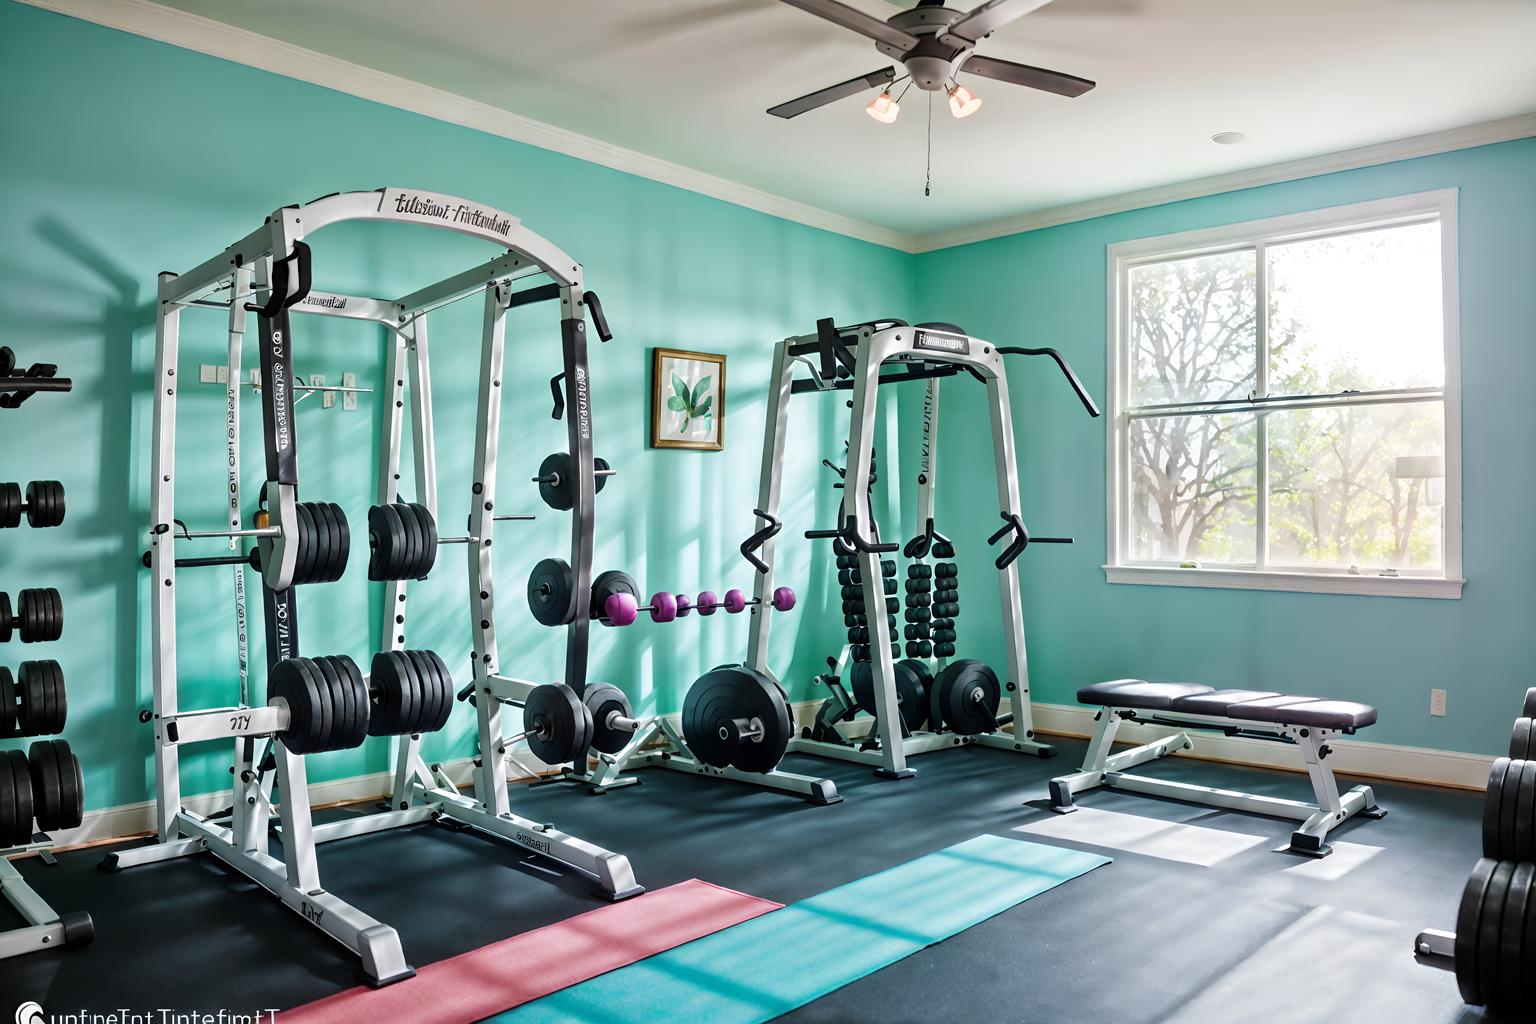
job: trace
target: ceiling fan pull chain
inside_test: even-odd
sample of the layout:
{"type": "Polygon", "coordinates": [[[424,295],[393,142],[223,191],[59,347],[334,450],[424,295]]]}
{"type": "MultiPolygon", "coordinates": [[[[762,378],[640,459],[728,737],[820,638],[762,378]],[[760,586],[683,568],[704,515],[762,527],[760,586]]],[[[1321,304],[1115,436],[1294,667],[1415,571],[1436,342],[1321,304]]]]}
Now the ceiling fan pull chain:
{"type": "Polygon", "coordinates": [[[927,150],[925,174],[925,197],[931,196],[931,173],[933,106],[933,93],[929,91],[928,96],[927,141],[927,150]]]}

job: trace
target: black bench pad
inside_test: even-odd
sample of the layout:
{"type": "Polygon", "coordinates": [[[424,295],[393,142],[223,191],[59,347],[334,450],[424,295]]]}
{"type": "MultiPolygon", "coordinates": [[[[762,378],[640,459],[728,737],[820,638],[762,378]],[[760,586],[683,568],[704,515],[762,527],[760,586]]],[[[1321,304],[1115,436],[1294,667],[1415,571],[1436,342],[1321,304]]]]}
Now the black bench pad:
{"type": "Polygon", "coordinates": [[[1077,691],[1078,700],[1084,704],[1148,710],[1162,710],[1277,724],[1341,730],[1362,728],[1377,722],[1377,709],[1363,703],[1242,689],[1219,690],[1203,684],[1150,682],[1137,679],[1124,679],[1090,685],[1077,691]]]}
{"type": "Polygon", "coordinates": [[[1079,690],[1077,696],[1080,703],[1114,707],[1137,708],[1153,710],[1167,710],[1172,702],[1178,698],[1213,693],[1215,688],[1203,684],[1183,683],[1154,683],[1136,679],[1125,679],[1090,685],[1079,690]]]}

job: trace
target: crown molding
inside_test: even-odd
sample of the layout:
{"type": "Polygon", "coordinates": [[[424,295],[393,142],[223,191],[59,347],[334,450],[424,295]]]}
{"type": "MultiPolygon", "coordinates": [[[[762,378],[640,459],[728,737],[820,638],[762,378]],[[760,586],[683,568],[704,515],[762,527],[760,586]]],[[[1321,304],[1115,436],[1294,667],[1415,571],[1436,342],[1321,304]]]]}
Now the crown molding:
{"type": "Polygon", "coordinates": [[[209,55],[650,179],[794,222],[910,253],[924,253],[1162,204],[1478,146],[1536,136],[1536,112],[1402,139],[1043,209],[919,235],[869,223],[539,121],[491,105],[148,0],[20,0],[32,6],[209,55]]]}
{"type": "Polygon", "coordinates": [[[906,252],[913,252],[912,235],[852,218],[530,118],[488,104],[211,19],[145,0],[20,0],[32,6],[349,94],[354,96],[562,154],[752,209],[769,215],[906,252]]]}
{"type": "Polygon", "coordinates": [[[1247,169],[1049,208],[915,237],[912,251],[923,253],[1169,203],[1468,148],[1536,136],[1536,112],[1322,155],[1247,169]]]}

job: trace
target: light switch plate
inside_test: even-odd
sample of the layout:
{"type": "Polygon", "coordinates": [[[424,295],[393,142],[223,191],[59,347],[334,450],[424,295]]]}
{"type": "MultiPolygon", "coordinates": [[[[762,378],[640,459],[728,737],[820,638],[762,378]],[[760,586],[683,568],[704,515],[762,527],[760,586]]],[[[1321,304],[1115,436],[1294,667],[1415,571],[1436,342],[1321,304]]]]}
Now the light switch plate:
{"type": "Polygon", "coordinates": [[[218,383],[218,366],[211,364],[201,364],[199,379],[200,383],[218,383]]]}
{"type": "Polygon", "coordinates": [[[1446,717],[1447,691],[1444,689],[1435,688],[1431,690],[1430,714],[1436,717],[1446,717]]]}
{"type": "MultiPolygon", "coordinates": [[[[333,408],[336,392],[321,392],[322,398],[322,406],[325,408],[333,408]]],[[[327,382],[326,376],[317,374],[311,374],[308,379],[308,383],[313,386],[324,386],[327,382]]]]}
{"type": "MultiPolygon", "coordinates": [[[[357,394],[353,392],[344,392],[343,397],[343,411],[355,411],[357,407],[357,394]]],[[[355,373],[343,373],[342,380],[342,386],[350,388],[357,386],[357,378],[355,373]]]]}

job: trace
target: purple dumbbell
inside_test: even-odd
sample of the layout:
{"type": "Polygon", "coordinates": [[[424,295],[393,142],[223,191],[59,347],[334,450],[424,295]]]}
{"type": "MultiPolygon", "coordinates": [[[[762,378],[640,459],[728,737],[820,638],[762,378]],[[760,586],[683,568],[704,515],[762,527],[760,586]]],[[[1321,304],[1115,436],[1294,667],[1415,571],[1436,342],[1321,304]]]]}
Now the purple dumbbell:
{"type": "Polygon", "coordinates": [[[699,593],[694,606],[701,616],[711,616],[719,605],[719,601],[716,595],[711,591],[704,591],[699,593]]]}
{"type": "Polygon", "coordinates": [[[666,592],[657,592],[652,595],[649,608],[652,621],[659,623],[672,622],[679,615],[679,607],[677,599],[673,594],[666,592]]]}
{"type": "Polygon", "coordinates": [[[772,599],[772,605],[777,611],[786,612],[790,610],[795,606],[796,600],[795,592],[790,587],[777,587],[774,592],[772,599]]]}
{"type": "Polygon", "coordinates": [[[636,621],[638,613],[638,602],[634,595],[625,593],[616,593],[609,596],[606,600],[604,606],[605,615],[604,620],[609,626],[622,627],[630,625],[636,621]]]}
{"type": "Polygon", "coordinates": [[[687,616],[692,608],[692,603],[688,595],[679,593],[675,595],[676,613],[678,618],[682,618],[687,616]]]}
{"type": "Polygon", "coordinates": [[[728,613],[735,614],[741,612],[747,605],[746,599],[741,590],[732,588],[726,592],[722,601],[722,605],[728,613]]]}

